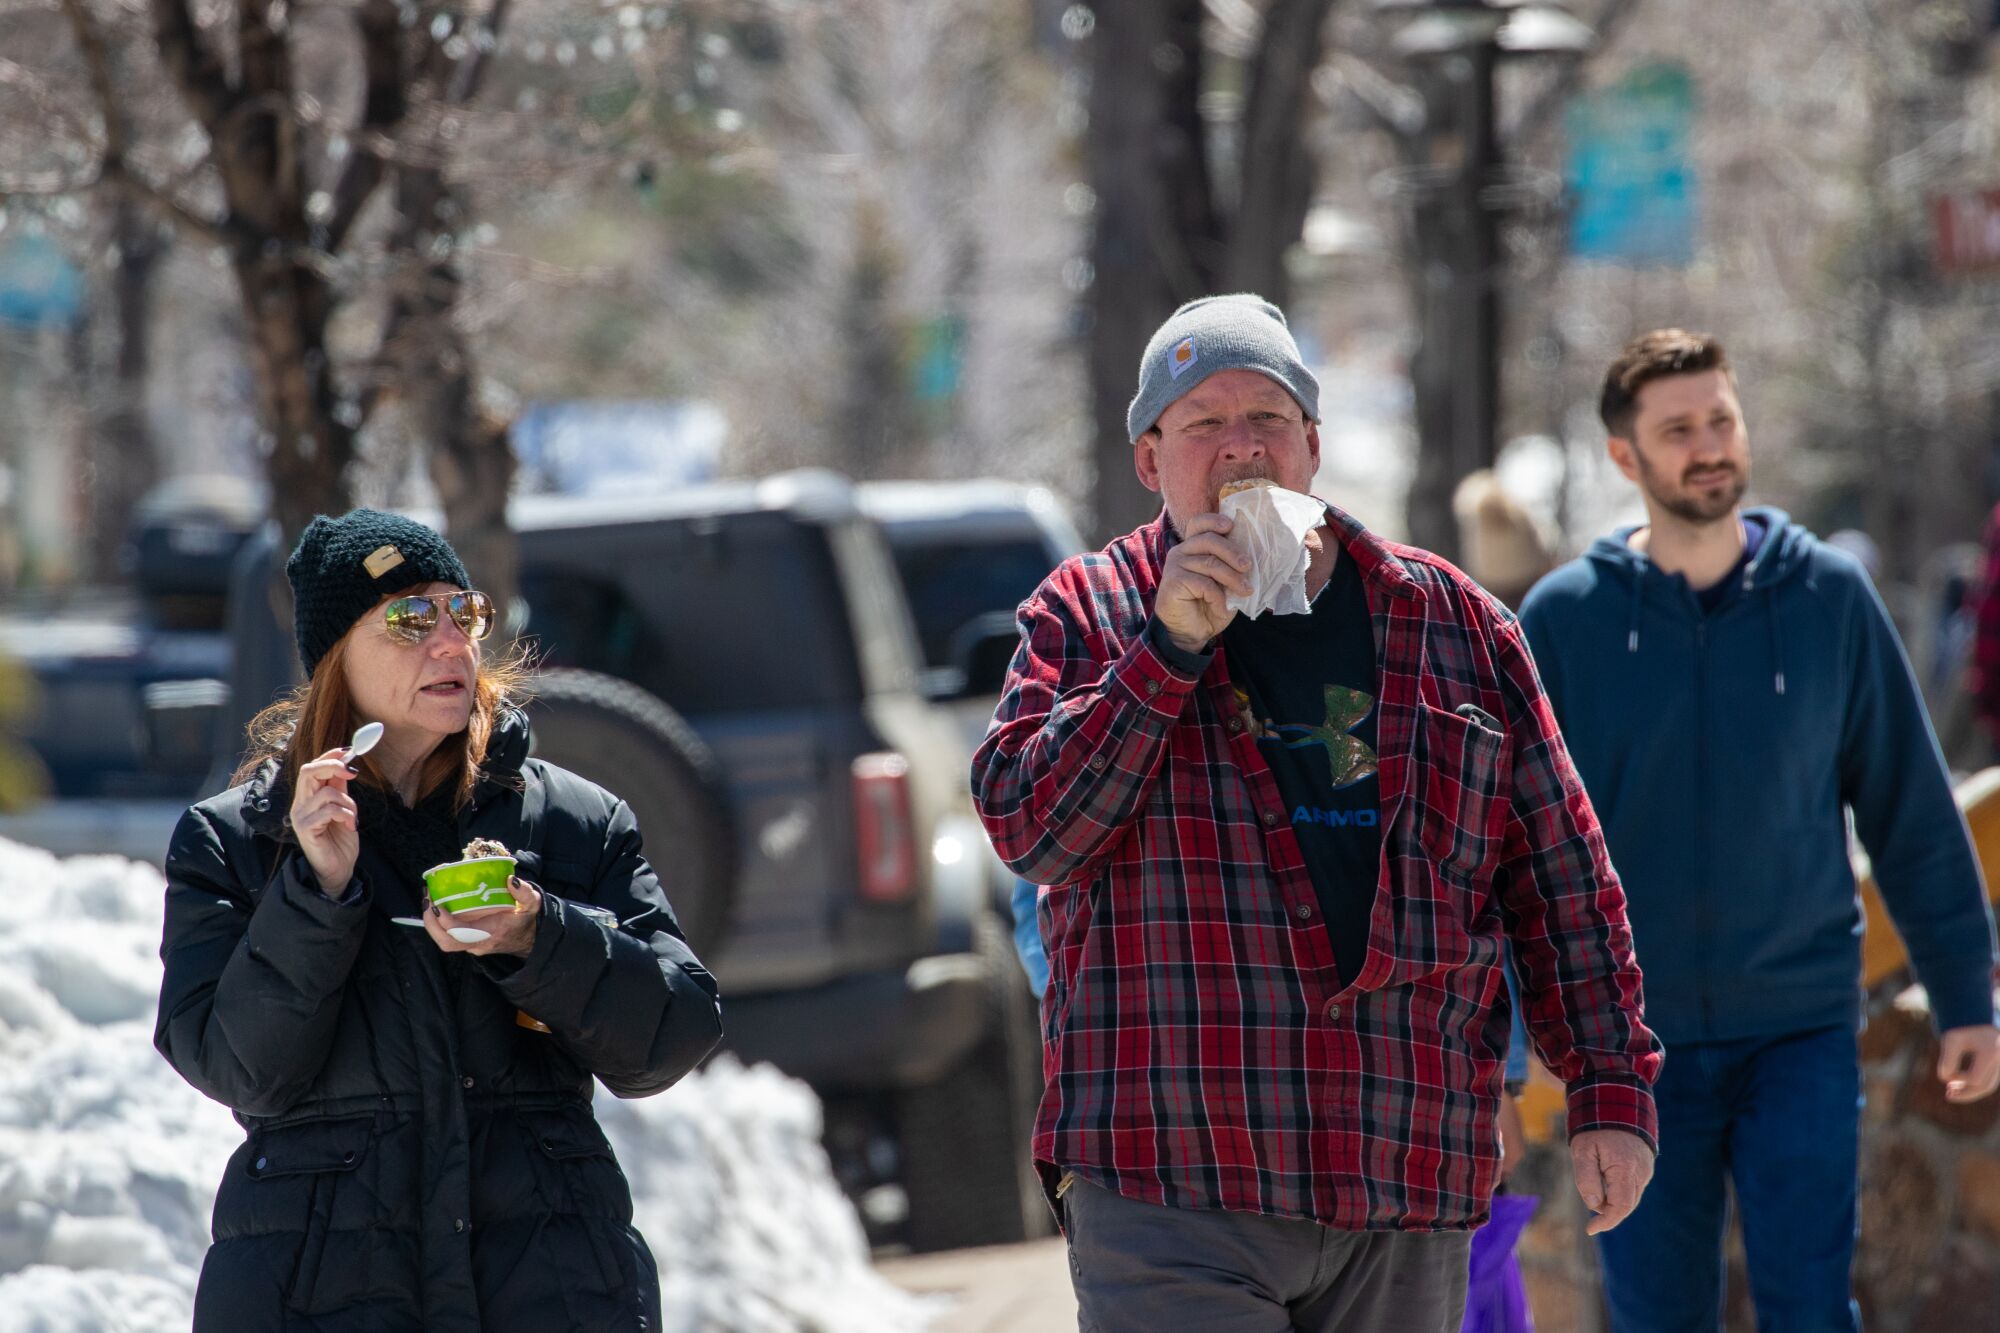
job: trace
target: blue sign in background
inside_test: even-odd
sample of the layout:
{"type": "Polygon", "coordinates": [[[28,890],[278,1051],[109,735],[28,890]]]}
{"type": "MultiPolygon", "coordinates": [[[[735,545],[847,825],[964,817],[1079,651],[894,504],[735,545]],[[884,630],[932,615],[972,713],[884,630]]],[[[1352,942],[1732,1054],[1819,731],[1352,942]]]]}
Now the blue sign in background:
{"type": "Polygon", "coordinates": [[[63,327],[75,321],[84,296],[83,276],[54,242],[44,234],[24,232],[0,244],[0,323],[24,327],[63,327]]]}
{"type": "Polygon", "coordinates": [[[1689,157],[1689,140],[1696,110],[1694,83],[1684,66],[1663,63],[1638,68],[1613,85],[1578,96],[1566,111],[1565,124],[1569,142],[1567,181],[1572,198],[1570,249],[1574,256],[1643,265],[1683,266],[1693,258],[1698,222],[1697,178],[1689,157]]]}

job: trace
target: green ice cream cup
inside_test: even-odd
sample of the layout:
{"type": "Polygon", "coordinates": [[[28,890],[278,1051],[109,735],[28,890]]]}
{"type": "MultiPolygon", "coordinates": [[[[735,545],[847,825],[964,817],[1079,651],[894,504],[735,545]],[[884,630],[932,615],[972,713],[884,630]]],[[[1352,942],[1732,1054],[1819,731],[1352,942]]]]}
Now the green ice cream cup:
{"type": "Polygon", "coordinates": [[[424,877],[431,901],[440,908],[458,914],[502,908],[512,910],[517,904],[507,885],[516,868],[515,858],[508,856],[490,856],[447,863],[425,870],[424,877]]]}

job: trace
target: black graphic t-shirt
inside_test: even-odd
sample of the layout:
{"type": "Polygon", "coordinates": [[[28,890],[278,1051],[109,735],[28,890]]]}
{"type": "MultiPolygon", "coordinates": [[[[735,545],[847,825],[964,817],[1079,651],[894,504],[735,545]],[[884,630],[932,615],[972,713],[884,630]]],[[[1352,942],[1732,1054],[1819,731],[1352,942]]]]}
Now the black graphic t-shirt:
{"type": "Polygon", "coordinates": [[[1372,625],[1361,575],[1344,551],[1308,615],[1237,616],[1221,637],[1238,704],[1285,801],[1316,892],[1343,982],[1357,977],[1364,960],[1382,846],[1376,752],[1378,672],[1372,625]]]}

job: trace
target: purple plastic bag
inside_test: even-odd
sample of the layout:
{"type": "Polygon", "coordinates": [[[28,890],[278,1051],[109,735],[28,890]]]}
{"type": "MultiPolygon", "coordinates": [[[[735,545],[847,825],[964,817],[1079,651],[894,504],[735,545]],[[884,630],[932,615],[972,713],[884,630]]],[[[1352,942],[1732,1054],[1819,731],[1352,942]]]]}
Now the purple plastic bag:
{"type": "Polygon", "coordinates": [[[1534,1325],[1514,1245],[1534,1214],[1539,1199],[1532,1196],[1501,1194],[1493,1197],[1491,1221],[1473,1233],[1470,1249],[1468,1293],[1461,1333],[1533,1333],[1534,1325]]]}

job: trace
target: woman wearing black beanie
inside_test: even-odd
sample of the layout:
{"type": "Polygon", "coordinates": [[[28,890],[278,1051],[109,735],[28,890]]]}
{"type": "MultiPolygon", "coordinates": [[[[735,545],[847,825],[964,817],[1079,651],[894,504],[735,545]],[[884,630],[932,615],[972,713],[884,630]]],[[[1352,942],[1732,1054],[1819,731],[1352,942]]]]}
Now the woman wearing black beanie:
{"type": "Polygon", "coordinates": [[[234,788],[187,811],[170,844],[157,1048],[195,1088],[231,1107],[248,1133],[221,1181],[195,1307],[196,1333],[307,1329],[320,1333],[488,1333],[660,1328],[657,1268],[631,1221],[630,1190],[590,1109],[593,1077],[620,1096],[646,1096],[673,1084],[712,1048],[721,1035],[715,983],[684,942],[624,801],[573,774],[529,757],[520,659],[481,660],[494,609],[441,535],[407,518],[363,509],[311,523],[287,564],[306,685],[253,721],[251,754],[234,788]],[[422,877],[477,837],[502,843],[519,867],[508,887],[514,907],[466,922],[431,906],[422,877]],[[365,723],[381,723],[380,744],[356,756],[349,739],[365,723]]]}

